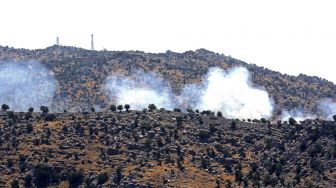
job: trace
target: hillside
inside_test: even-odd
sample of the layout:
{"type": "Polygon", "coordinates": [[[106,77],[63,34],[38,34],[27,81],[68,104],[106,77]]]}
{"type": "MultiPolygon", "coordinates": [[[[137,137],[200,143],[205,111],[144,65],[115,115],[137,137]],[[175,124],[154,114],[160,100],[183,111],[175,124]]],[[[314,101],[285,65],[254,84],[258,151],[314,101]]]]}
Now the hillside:
{"type": "Polygon", "coordinates": [[[91,51],[73,47],[53,46],[48,48],[36,50],[17,49],[5,47],[0,47],[0,62],[17,61],[36,61],[40,62],[53,72],[53,74],[58,82],[58,87],[54,96],[51,108],[54,111],[78,111],[87,110],[92,106],[98,106],[103,109],[107,108],[110,102],[103,90],[106,78],[111,75],[131,75],[133,71],[141,70],[148,72],[154,72],[169,81],[174,93],[179,94],[184,85],[192,83],[199,83],[210,67],[219,67],[223,69],[238,66],[244,66],[250,71],[253,83],[257,86],[265,88],[273,99],[275,103],[274,116],[280,115],[282,109],[297,109],[316,114],[318,113],[317,104],[320,99],[329,98],[336,101],[336,85],[324,79],[308,76],[302,74],[296,77],[282,74],[223,55],[202,49],[180,53],[170,52],[156,54],[137,51],[91,51]]]}
{"type": "Polygon", "coordinates": [[[317,120],[307,120],[298,124],[294,122],[290,124],[278,122],[277,124],[231,120],[205,113],[188,112],[187,114],[163,110],[146,111],[52,114],[0,112],[0,187],[8,187],[15,185],[31,184],[40,187],[75,187],[82,185],[89,187],[242,187],[274,186],[279,187],[336,187],[336,122],[317,120]]]}

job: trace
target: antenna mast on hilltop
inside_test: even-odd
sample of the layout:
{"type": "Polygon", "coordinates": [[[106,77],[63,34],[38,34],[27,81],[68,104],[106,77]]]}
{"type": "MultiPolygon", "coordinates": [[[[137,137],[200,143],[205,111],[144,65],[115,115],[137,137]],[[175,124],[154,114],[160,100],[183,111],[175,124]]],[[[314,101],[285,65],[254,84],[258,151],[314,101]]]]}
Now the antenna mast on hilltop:
{"type": "Polygon", "coordinates": [[[93,38],[93,34],[91,34],[91,50],[94,50],[94,43],[93,38]]]}
{"type": "Polygon", "coordinates": [[[59,46],[59,37],[57,35],[56,40],[56,45],[59,46]]]}

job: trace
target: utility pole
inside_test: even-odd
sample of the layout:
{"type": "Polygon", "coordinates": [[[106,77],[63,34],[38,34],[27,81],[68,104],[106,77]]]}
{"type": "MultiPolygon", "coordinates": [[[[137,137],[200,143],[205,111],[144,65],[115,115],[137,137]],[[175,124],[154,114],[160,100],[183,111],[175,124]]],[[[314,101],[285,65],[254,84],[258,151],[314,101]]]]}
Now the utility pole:
{"type": "Polygon", "coordinates": [[[93,34],[91,34],[91,50],[94,50],[94,43],[93,38],[93,34]]]}
{"type": "Polygon", "coordinates": [[[56,45],[59,46],[59,37],[57,35],[56,40],[56,45]]]}

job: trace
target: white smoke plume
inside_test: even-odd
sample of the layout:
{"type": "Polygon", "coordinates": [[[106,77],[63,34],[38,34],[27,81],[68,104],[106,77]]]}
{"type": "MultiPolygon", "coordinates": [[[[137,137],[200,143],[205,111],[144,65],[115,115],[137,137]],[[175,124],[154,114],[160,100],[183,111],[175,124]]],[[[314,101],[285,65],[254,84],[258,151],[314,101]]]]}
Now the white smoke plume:
{"type": "Polygon", "coordinates": [[[112,101],[117,104],[129,104],[131,107],[131,109],[140,110],[147,108],[149,104],[154,104],[158,107],[162,108],[171,109],[173,108],[172,99],[173,97],[170,85],[157,75],[153,73],[145,73],[141,71],[135,71],[131,77],[117,76],[112,76],[107,78],[106,86],[106,90],[108,91],[112,101]]]}
{"type": "Polygon", "coordinates": [[[336,101],[335,103],[332,99],[328,98],[325,98],[327,99],[322,99],[319,104],[319,108],[322,113],[323,118],[328,120],[332,120],[333,119],[333,115],[336,115],[336,101]]]}
{"type": "Polygon", "coordinates": [[[333,115],[336,115],[336,102],[333,102],[333,100],[329,98],[326,98],[319,101],[318,100],[318,104],[317,108],[319,110],[314,114],[307,112],[306,112],[302,109],[298,109],[284,110],[281,115],[281,119],[282,121],[286,121],[291,117],[298,121],[302,121],[308,119],[314,119],[318,118],[320,119],[331,120],[333,119],[333,115]]]}
{"type": "Polygon", "coordinates": [[[202,84],[193,84],[185,86],[182,91],[181,95],[177,96],[173,95],[170,85],[161,78],[152,73],[136,72],[132,79],[116,76],[108,77],[106,87],[110,94],[112,101],[117,101],[118,104],[130,104],[133,109],[141,109],[146,107],[152,103],[160,107],[171,109],[177,107],[184,109],[190,108],[194,109],[204,110],[221,111],[225,117],[232,118],[269,118],[272,116],[273,104],[267,92],[262,89],[251,87],[249,72],[244,68],[238,67],[227,72],[217,68],[210,69],[202,84]]]}
{"type": "Polygon", "coordinates": [[[253,87],[250,81],[250,76],[248,71],[246,68],[238,67],[227,71],[217,68],[211,68],[202,84],[203,85],[187,85],[183,90],[181,96],[182,104],[186,104],[195,109],[205,110],[220,111],[223,113],[224,117],[231,118],[270,118],[272,115],[273,107],[273,103],[267,92],[262,89],[253,87]]]}
{"type": "Polygon", "coordinates": [[[290,110],[283,110],[282,115],[281,113],[280,119],[283,121],[288,121],[291,117],[295,119],[297,121],[302,121],[308,119],[315,119],[319,116],[309,113],[303,111],[305,110],[297,109],[294,109],[290,110]]]}
{"type": "Polygon", "coordinates": [[[5,104],[9,105],[11,110],[18,111],[27,111],[30,106],[38,110],[40,106],[50,106],[57,85],[57,81],[53,78],[53,73],[48,71],[44,66],[37,62],[0,62],[0,104],[5,104]]]}

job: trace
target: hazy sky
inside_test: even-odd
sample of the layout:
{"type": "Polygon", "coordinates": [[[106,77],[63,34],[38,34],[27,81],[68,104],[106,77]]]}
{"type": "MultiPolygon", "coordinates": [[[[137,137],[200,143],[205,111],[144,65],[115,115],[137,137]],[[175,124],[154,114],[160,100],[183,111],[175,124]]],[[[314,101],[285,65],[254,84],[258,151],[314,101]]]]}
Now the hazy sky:
{"type": "Polygon", "coordinates": [[[318,0],[313,1],[307,0],[233,0],[229,1],[221,0],[121,0],[53,0],[0,0],[0,45],[32,49],[50,46],[56,43],[56,36],[60,37],[60,44],[86,48],[90,49],[90,34],[94,33],[95,43],[95,49],[100,50],[104,48],[108,50],[139,50],[149,52],[164,52],[168,50],[180,52],[204,48],[252,63],[263,66],[282,72],[296,75],[301,72],[310,75],[316,75],[330,80],[336,83],[336,1],[318,0]]]}

